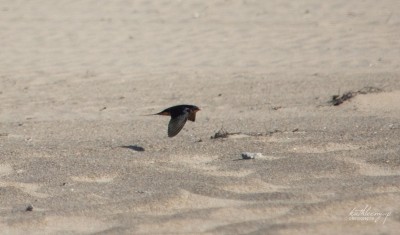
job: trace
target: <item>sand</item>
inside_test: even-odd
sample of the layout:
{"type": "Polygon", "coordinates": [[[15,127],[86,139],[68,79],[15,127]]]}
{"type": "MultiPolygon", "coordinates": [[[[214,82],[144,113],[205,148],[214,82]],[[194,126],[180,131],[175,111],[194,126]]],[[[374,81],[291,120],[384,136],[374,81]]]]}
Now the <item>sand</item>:
{"type": "Polygon", "coordinates": [[[0,2],[0,234],[308,234],[396,234],[400,228],[400,148],[399,144],[400,130],[400,4],[399,0],[275,1],[252,0],[182,1],[60,1],[15,1],[5,0],[0,2]],[[158,112],[168,107],[182,103],[195,104],[201,108],[196,120],[187,124],[179,135],[173,138],[167,138],[168,117],[143,115],[158,112]],[[378,92],[360,93],[338,106],[329,103],[333,95],[359,91],[366,87],[378,88],[378,92]],[[263,157],[241,161],[241,152],[262,153],[263,157]],[[234,134],[215,139],[209,138],[221,129],[234,134]]]}

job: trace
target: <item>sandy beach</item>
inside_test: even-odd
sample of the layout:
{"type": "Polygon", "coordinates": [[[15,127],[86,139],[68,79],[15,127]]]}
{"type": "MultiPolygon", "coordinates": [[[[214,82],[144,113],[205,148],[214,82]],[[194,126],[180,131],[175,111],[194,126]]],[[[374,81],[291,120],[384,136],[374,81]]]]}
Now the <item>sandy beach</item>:
{"type": "Polygon", "coordinates": [[[328,1],[252,0],[129,1],[61,0],[14,1],[5,0],[0,2],[0,182],[0,234],[336,234],[397,234],[400,228],[400,0],[345,0],[328,1]],[[145,116],[178,104],[194,104],[201,108],[194,122],[189,122],[175,138],[167,138],[168,116],[145,116]],[[261,153],[254,159],[242,160],[242,152],[261,153]],[[334,99],[344,102],[333,106],[334,99]]]}

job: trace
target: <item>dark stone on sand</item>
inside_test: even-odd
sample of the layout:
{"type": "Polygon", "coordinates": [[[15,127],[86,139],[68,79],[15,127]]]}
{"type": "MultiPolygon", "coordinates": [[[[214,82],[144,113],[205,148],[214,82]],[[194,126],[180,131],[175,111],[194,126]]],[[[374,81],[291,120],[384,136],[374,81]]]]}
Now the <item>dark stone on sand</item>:
{"type": "Polygon", "coordinates": [[[28,212],[33,211],[33,207],[30,203],[26,208],[25,211],[30,211],[28,212]]]}

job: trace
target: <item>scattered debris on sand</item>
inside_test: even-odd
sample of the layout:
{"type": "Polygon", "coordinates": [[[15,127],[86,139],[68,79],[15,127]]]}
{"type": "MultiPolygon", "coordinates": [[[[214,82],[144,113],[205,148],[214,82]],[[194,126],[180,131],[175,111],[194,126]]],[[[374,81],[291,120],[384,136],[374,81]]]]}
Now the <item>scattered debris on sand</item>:
{"type": "Polygon", "coordinates": [[[299,128],[294,128],[293,130],[289,131],[284,131],[277,129],[271,130],[273,131],[259,132],[229,132],[227,131],[223,128],[219,129],[214,135],[210,137],[211,139],[228,138],[230,137],[235,138],[250,137],[254,137],[271,136],[276,133],[290,132],[294,133],[299,131],[299,128]]]}
{"type": "Polygon", "coordinates": [[[337,106],[341,104],[347,100],[349,100],[353,98],[357,95],[360,94],[377,93],[382,91],[382,89],[374,87],[365,87],[360,90],[356,91],[350,91],[343,94],[342,96],[338,95],[333,95],[331,100],[328,102],[335,106],[337,106]]]}
{"type": "Polygon", "coordinates": [[[382,92],[382,89],[375,87],[365,87],[358,91],[359,94],[377,93],[382,92]]]}

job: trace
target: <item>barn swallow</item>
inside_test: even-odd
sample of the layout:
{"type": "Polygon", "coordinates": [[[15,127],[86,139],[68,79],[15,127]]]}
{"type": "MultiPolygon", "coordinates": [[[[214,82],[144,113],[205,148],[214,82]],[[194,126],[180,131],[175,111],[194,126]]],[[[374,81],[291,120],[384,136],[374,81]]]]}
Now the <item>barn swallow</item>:
{"type": "Polygon", "coordinates": [[[160,115],[171,116],[171,118],[168,127],[168,137],[173,137],[177,135],[181,130],[185,124],[187,120],[189,120],[193,122],[195,121],[196,113],[200,110],[197,106],[191,105],[178,105],[166,109],[158,113],[154,114],[155,115],[160,115]]]}

